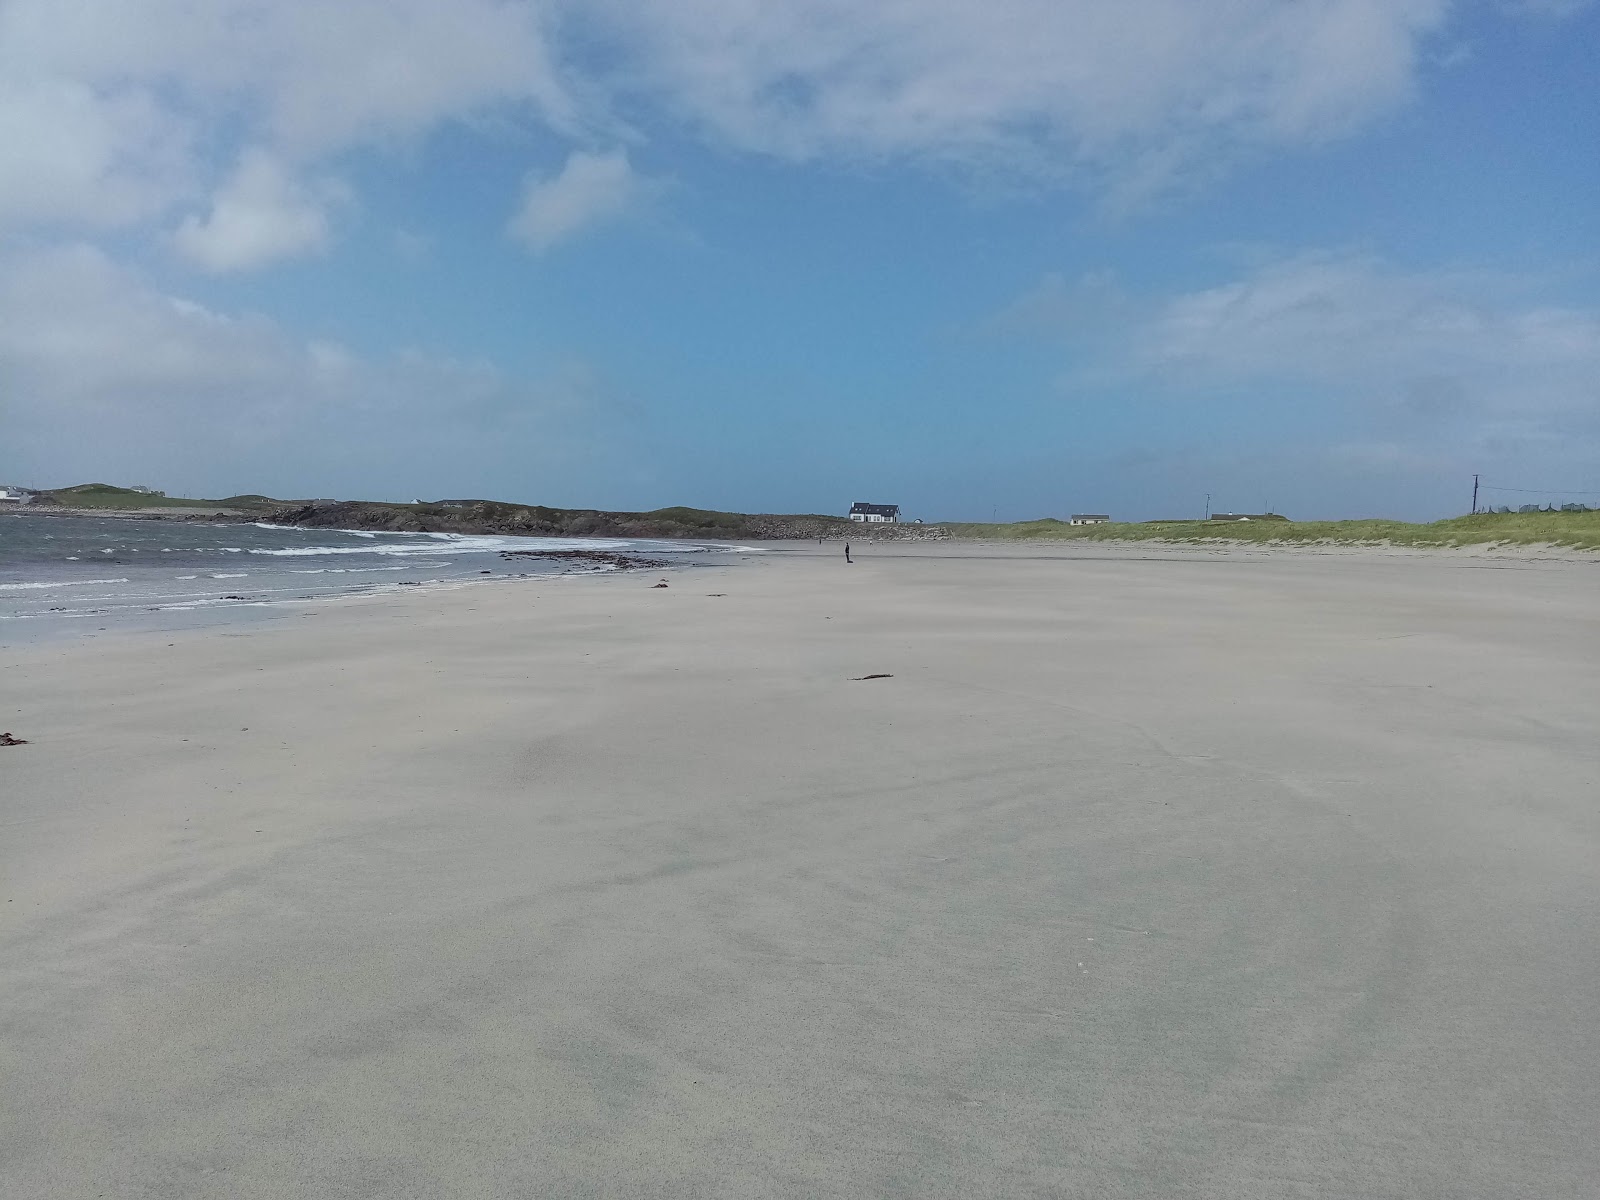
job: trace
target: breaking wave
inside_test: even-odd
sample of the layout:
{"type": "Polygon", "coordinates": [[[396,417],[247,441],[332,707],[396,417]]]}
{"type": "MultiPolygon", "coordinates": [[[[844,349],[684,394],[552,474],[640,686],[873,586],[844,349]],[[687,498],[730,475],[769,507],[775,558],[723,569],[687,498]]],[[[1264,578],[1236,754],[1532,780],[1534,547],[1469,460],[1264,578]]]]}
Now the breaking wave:
{"type": "Polygon", "coordinates": [[[129,578],[109,578],[105,579],[71,579],[55,581],[41,582],[0,583],[0,591],[12,591],[54,588],[98,584],[112,584],[129,583],[129,578]]]}

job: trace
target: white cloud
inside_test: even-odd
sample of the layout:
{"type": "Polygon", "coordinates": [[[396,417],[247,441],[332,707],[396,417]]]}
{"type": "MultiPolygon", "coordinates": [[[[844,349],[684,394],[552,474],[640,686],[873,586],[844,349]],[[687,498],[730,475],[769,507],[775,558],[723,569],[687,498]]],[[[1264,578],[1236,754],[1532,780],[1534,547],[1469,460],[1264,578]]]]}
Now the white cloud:
{"type": "MultiPolygon", "coordinates": [[[[125,87],[99,91],[79,81],[62,77],[31,78],[25,73],[6,75],[5,55],[0,52],[0,231],[9,226],[61,226],[111,227],[154,216],[192,176],[189,123],[165,111],[142,89],[125,87]]],[[[4,25],[0,17],[0,45],[4,40],[4,25]]]]}
{"type": "MultiPolygon", "coordinates": [[[[522,112],[557,129],[571,129],[574,110],[557,78],[546,34],[548,4],[510,0],[122,0],[109,6],[88,0],[9,0],[0,6],[0,229],[46,225],[110,226],[152,221],[195,197],[215,168],[215,151],[231,161],[240,144],[255,145],[294,173],[360,146],[426,135],[442,123],[496,110],[522,112]]],[[[220,231],[212,238],[218,245],[238,240],[220,231]]],[[[302,212],[299,238],[310,236],[302,212]]]]}
{"type": "Polygon", "coordinates": [[[1600,451],[1600,310],[1543,302],[1539,280],[1478,271],[1404,269],[1373,255],[1323,252],[1274,257],[1219,285],[1168,297],[1138,296],[1099,274],[1072,283],[1051,275],[984,326],[993,334],[1047,337],[1062,344],[1074,364],[1060,382],[1068,397],[1128,396],[1132,402],[1193,402],[1220,407],[1237,438],[1256,415],[1291,407],[1298,423],[1321,428],[1340,440],[1328,454],[1342,468],[1420,470],[1423,464],[1515,459],[1578,463],[1600,451]]]}
{"type": "Polygon", "coordinates": [[[231,317],[154,289],[92,247],[81,244],[0,257],[0,465],[6,472],[44,480],[163,478],[179,486],[319,495],[336,484],[352,492],[407,497],[416,490],[470,490],[487,475],[538,482],[581,458],[590,422],[605,402],[582,369],[565,370],[532,383],[509,377],[491,365],[408,350],[372,357],[326,341],[300,339],[265,317],[231,317]]]}
{"type": "Polygon", "coordinates": [[[560,173],[550,178],[530,177],[526,182],[521,204],[510,224],[510,233],[536,250],[544,250],[595,225],[621,217],[640,199],[645,187],[634,173],[623,150],[607,153],[572,152],[560,173]]]}
{"type": "Polygon", "coordinates": [[[1443,23],[1448,0],[1121,0],[878,0],[681,0],[666,6],[615,0],[371,0],[9,0],[0,6],[0,223],[101,226],[149,221],[189,204],[242,145],[260,146],[297,175],[359,147],[425,136],[445,123],[494,117],[586,138],[676,123],[727,147],[800,159],[874,157],[987,165],[1117,188],[1153,188],[1190,169],[1212,169],[1239,150],[1341,135],[1402,103],[1413,87],[1420,43],[1443,23]]]}
{"type": "Polygon", "coordinates": [[[1444,21],[1447,0],[1235,0],[1227,4],[1197,4],[1187,0],[994,0],[978,6],[967,0],[681,0],[671,5],[640,6],[621,0],[600,0],[584,8],[624,56],[614,83],[622,91],[668,107],[685,122],[730,145],[802,159],[828,155],[903,156],[987,163],[998,159],[1032,170],[1061,174],[1086,170],[1155,180],[1241,146],[1314,140],[1346,132],[1403,101],[1412,89],[1420,42],[1444,21]]]}
{"type": "Polygon", "coordinates": [[[339,195],[338,190],[324,184],[319,193],[292,179],[278,160],[264,151],[252,148],[243,155],[235,171],[213,198],[209,215],[202,219],[189,215],[175,233],[175,244],[183,255],[210,272],[225,272],[254,268],[279,259],[321,250],[329,239],[328,205],[339,195]]]}
{"type": "Polygon", "coordinates": [[[1407,404],[1416,409],[1442,408],[1445,393],[1458,394],[1478,408],[1511,414],[1593,411],[1598,403],[1595,380],[1600,379],[1600,312],[1527,302],[1528,282],[1475,271],[1404,271],[1371,256],[1322,253],[1278,259],[1231,283],[1177,297],[1159,312],[1145,331],[1144,361],[1158,370],[1189,378],[1310,381],[1407,404]]]}

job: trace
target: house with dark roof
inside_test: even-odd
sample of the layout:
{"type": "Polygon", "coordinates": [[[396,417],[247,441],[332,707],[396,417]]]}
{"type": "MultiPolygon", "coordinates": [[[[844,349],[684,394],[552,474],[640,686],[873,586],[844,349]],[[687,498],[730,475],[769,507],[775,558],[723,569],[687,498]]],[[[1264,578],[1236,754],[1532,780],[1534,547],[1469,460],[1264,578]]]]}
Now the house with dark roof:
{"type": "Polygon", "coordinates": [[[900,518],[900,509],[898,505],[855,502],[850,509],[849,518],[854,521],[873,523],[897,523],[900,518]]]}
{"type": "Polygon", "coordinates": [[[1069,520],[1069,524],[1074,526],[1107,523],[1111,520],[1108,514],[1072,514],[1069,520]]]}

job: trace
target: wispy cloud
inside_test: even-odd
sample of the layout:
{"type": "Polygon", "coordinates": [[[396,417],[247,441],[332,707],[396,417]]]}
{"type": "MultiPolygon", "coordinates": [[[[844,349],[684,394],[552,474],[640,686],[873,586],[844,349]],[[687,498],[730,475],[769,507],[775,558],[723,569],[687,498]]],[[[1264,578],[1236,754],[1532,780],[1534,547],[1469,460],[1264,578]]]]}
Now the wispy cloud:
{"type": "Polygon", "coordinates": [[[1582,410],[1596,404],[1593,381],[1600,378],[1600,312],[1529,301],[1535,282],[1475,271],[1399,269],[1370,254],[1309,253],[1268,262],[1240,279],[1171,299],[1146,328],[1141,357],[1149,367],[1176,376],[1260,381],[1293,380],[1346,388],[1376,399],[1427,404],[1421,397],[1453,389],[1472,398],[1477,406],[1503,412],[1582,410]]]}
{"type": "Polygon", "coordinates": [[[611,77],[617,92],[664,106],[686,125],[728,145],[795,158],[885,156],[1013,167],[1043,176],[1159,180],[1252,145],[1292,144],[1346,133],[1406,100],[1413,86],[1419,44],[1445,20],[1446,0],[1327,0],[1314,4],[1264,0],[1201,6],[1182,0],[1129,0],[1110,7],[1096,0],[891,0],[865,5],[844,0],[684,0],[664,7],[600,0],[583,8],[590,26],[617,49],[624,66],[611,77]]]}
{"type": "MultiPolygon", "coordinates": [[[[997,0],[978,6],[963,0],[680,0],[672,5],[541,0],[124,0],[82,20],[82,8],[56,0],[12,0],[0,8],[0,225],[94,228],[158,221],[215,191],[245,152],[268,154],[294,179],[309,178],[356,148],[393,145],[486,114],[590,142],[604,129],[646,137],[670,127],[738,150],[801,159],[879,158],[988,167],[1095,188],[1149,190],[1192,171],[1211,171],[1241,150],[1337,137],[1392,110],[1411,94],[1421,45],[1444,21],[1447,0],[1246,0],[1218,7],[1181,0],[997,0]]],[[[183,235],[207,262],[269,262],[273,254],[229,254],[225,216],[183,235]]],[[[568,164],[595,177],[622,169],[610,155],[568,164]]],[[[294,236],[263,239],[312,244],[311,221],[298,219],[294,236]]]]}
{"type": "Polygon", "coordinates": [[[350,488],[391,495],[415,487],[464,488],[484,470],[511,461],[518,478],[555,471],[606,406],[592,375],[577,366],[534,381],[512,377],[490,364],[407,349],[373,357],[325,340],[304,339],[263,316],[229,316],[154,288],[90,246],[79,244],[0,258],[0,426],[6,430],[4,455],[12,470],[64,479],[155,475],[196,486],[237,484],[241,465],[272,472],[259,487],[314,489],[337,477],[350,488]]]}
{"type": "Polygon", "coordinates": [[[1561,20],[1570,18],[1594,6],[1597,0],[1501,0],[1501,7],[1515,15],[1561,20]]]}
{"type": "Polygon", "coordinates": [[[1325,426],[1382,433],[1353,439],[1345,462],[1402,464],[1433,460],[1448,445],[1452,453],[1482,447],[1499,454],[1560,445],[1575,456],[1600,446],[1600,311],[1541,301],[1540,280],[1479,271],[1405,269],[1371,254],[1322,251],[1273,257],[1216,286],[1164,296],[1135,294],[1102,274],[1071,281],[1050,275],[987,324],[990,330],[1055,340],[1069,363],[1063,384],[1073,394],[1111,388],[1178,399],[1227,396],[1237,403],[1294,405],[1325,426]]]}
{"type": "Polygon", "coordinates": [[[510,223],[509,231],[528,246],[541,252],[594,226],[618,219],[642,201],[651,188],[633,172],[625,152],[620,150],[606,153],[572,152],[560,172],[551,177],[531,176],[526,182],[520,206],[510,223]]]}
{"type": "MultiPolygon", "coordinates": [[[[35,226],[92,228],[152,222],[193,201],[243,153],[267,155],[293,176],[357,147],[388,144],[428,134],[443,123],[496,108],[518,111],[553,129],[571,130],[575,110],[560,82],[548,37],[549,5],[498,0],[254,0],[128,0],[94,9],[58,0],[12,0],[0,7],[0,229],[35,226]]],[[[215,231],[202,222],[184,236],[206,259],[237,259],[226,247],[240,244],[239,223],[224,215],[215,231]]],[[[311,223],[294,221],[303,244],[311,223]]]]}

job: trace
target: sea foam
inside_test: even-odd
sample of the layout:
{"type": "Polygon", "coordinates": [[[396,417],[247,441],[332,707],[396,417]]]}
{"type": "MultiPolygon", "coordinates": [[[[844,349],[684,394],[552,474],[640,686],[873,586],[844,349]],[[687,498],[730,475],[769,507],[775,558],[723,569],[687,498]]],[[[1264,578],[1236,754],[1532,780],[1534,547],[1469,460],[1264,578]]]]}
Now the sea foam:
{"type": "Polygon", "coordinates": [[[100,584],[116,584],[129,582],[129,578],[109,578],[105,579],[76,579],[44,582],[0,583],[0,591],[30,590],[100,584]]]}

